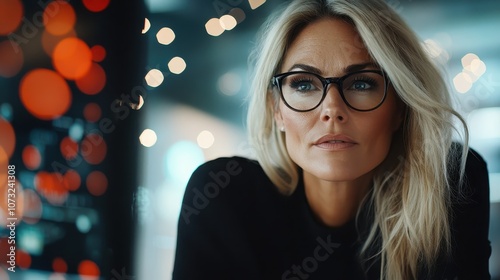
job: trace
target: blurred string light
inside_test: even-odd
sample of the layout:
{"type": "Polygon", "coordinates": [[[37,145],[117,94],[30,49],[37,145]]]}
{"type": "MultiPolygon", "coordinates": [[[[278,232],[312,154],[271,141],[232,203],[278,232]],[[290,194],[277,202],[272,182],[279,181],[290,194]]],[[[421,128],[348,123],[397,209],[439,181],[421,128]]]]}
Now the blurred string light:
{"type": "Polygon", "coordinates": [[[143,34],[147,33],[149,30],[151,26],[151,24],[148,18],[145,18],[144,29],[143,27],[142,34],[143,34]]]}
{"type": "Polygon", "coordinates": [[[90,48],[92,55],[92,60],[96,62],[101,62],[105,59],[106,55],[106,50],[103,46],[99,45],[94,45],[94,46],[90,48]]]}
{"type": "Polygon", "coordinates": [[[214,135],[209,131],[207,130],[203,130],[198,134],[197,139],[198,146],[204,149],[208,149],[208,148],[212,147],[215,141],[214,135]]]}
{"type": "Polygon", "coordinates": [[[145,79],[147,84],[151,87],[157,87],[162,84],[164,80],[164,76],[162,72],[160,70],[156,69],[152,69],[146,74],[145,79]]]}
{"type": "Polygon", "coordinates": [[[175,34],[173,30],[167,27],[163,27],[157,32],[156,36],[157,40],[160,44],[167,45],[171,44],[174,40],[175,38],[175,34]]]}
{"type": "Polygon", "coordinates": [[[422,44],[423,47],[431,58],[434,59],[443,59],[444,61],[448,61],[450,57],[447,51],[439,44],[434,40],[432,39],[426,39],[422,44]]]}
{"type": "Polygon", "coordinates": [[[79,215],[76,219],[76,223],[75,223],[78,230],[82,233],[84,233],[84,234],[89,232],[92,226],[91,222],[88,216],[81,214],[83,215],[79,215]]]}
{"type": "Polygon", "coordinates": [[[468,53],[461,60],[463,68],[461,72],[454,77],[453,82],[455,89],[460,93],[465,93],[469,91],[472,87],[474,82],[476,82],[486,71],[486,67],[485,63],[481,60],[479,58],[476,54],[468,53]]]}
{"type": "Polygon", "coordinates": [[[261,6],[262,5],[267,1],[265,0],[248,0],[249,3],[252,10],[254,10],[261,6]]]}
{"type": "Polygon", "coordinates": [[[177,56],[173,58],[168,62],[168,67],[171,72],[175,74],[179,74],[183,72],[186,68],[186,64],[184,60],[180,57],[177,57],[177,56]]]}
{"type": "Polygon", "coordinates": [[[139,137],[140,142],[143,146],[147,147],[151,147],[156,144],[157,140],[157,136],[155,132],[151,129],[145,129],[141,134],[139,137]]]}
{"type": "Polygon", "coordinates": [[[8,121],[11,121],[12,119],[13,113],[13,109],[11,104],[7,103],[2,103],[0,106],[0,118],[2,118],[8,121]]]}

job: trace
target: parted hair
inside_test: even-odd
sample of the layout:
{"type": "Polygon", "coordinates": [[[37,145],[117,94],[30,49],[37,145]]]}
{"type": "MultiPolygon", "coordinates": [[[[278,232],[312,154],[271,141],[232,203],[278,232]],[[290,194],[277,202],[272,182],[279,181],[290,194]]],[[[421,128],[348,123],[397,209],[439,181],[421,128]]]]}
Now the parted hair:
{"type": "Polygon", "coordinates": [[[449,209],[453,195],[448,176],[451,172],[448,162],[450,155],[460,161],[459,175],[463,175],[468,145],[468,132],[463,118],[452,108],[450,95],[441,73],[425,51],[416,35],[393,9],[382,0],[294,0],[270,17],[263,26],[259,34],[258,42],[250,58],[253,74],[247,122],[248,134],[258,160],[269,178],[284,195],[291,195],[297,186],[301,170],[289,157],[285,143],[284,134],[280,132],[274,120],[274,115],[279,98],[270,83],[272,76],[278,73],[288,48],[300,31],[310,23],[326,17],[339,18],[352,24],[372,58],[383,70],[405,108],[405,118],[401,127],[394,135],[388,156],[375,172],[372,189],[363,202],[373,210],[373,218],[369,222],[367,237],[362,247],[360,257],[367,261],[380,260],[381,268],[381,279],[417,279],[424,272],[421,267],[431,269],[439,256],[451,252],[449,209]],[[463,148],[454,155],[451,148],[454,130],[463,138],[463,148]],[[372,250],[374,244],[379,244],[376,250],[372,250]]]}

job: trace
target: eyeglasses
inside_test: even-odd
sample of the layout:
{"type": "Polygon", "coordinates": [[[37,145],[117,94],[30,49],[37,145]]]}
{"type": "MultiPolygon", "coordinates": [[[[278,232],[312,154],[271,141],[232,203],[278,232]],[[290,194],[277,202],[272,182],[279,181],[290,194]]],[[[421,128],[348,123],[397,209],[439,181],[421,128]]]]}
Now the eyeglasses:
{"type": "Polygon", "coordinates": [[[377,70],[360,70],[362,71],[353,72],[339,78],[335,77],[325,78],[317,74],[304,71],[297,71],[284,73],[273,76],[272,81],[273,86],[277,87],[286,106],[295,111],[300,112],[305,112],[313,110],[319,106],[325,98],[329,84],[336,84],[339,93],[345,103],[351,108],[358,111],[370,111],[379,107],[384,101],[387,93],[388,81],[383,71],[377,70]]]}

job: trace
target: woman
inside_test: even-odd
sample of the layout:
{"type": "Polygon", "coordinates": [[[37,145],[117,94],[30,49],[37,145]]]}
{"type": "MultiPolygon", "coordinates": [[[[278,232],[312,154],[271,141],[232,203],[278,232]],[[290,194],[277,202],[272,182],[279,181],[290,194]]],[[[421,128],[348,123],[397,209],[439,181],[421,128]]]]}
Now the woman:
{"type": "Polygon", "coordinates": [[[292,2],[266,24],[256,51],[255,73],[248,116],[249,133],[258,161],[236,157],[218,159],[204,164],[195,171],[187,187],[179,222],[174,279],[489,279],[488,260],[491,250],[488,238],[489,206],[488,180],[485,161],[467,148],[467,131],[464,121],[450,106],[450,98],[440,74],[422,49],[417,38],[397,14],[381,1],[303,0],[292,2]],[[463,130],[464,145],[452,144],[452,130],[463,130]],[[453,126],[457,119],[462,128],[453,126]]]}

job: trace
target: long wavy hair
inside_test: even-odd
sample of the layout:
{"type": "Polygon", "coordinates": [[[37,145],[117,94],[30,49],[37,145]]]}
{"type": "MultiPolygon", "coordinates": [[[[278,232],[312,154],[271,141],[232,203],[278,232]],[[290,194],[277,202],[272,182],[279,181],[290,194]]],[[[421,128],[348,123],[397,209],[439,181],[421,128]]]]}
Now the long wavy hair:
{"type": "Polygon", "coordinates": [[[393,137],[391,149],[385,161],[379,166],[373,180],[373,188],[364,201],[373,211],[373,218],[370,222],[366,239],[361,250],[361,257],[367,261],[380,260],[381,279],[416,279],[424,266],[431,269],[439,256],[450,252],[450,224],[449,209],[453,193],[450,187],[448,160],[451,152],[453,131],[457,131],[464,141],[463,149],[450,156],[459,157],[460,164],[459,175],[463,175],[468,145],[468,132],[464,119],[452,108],[450,94],[440,72],[425,51],[414,33],[394,10],[381,0],[295,0],[271,16],[261,29],[257,46],[250,57],[254,74],[250,97],[247,125],[250,142],[255,151],[257,158],[267,175],[282,193],[289,195],[293,193],[298,183],[300,169],[289,157],[285,143],[284,135],[279,130],[273,118],[279,98],[270,85],[271,78],[279,69],[289,46],[301,30],[310,23],[325,17],[342,18],[353,25],[371,56],[386,73],[399,98],[405,105],[405,117],[403,125],[393,137]],[[377,251],[370,250],[378,243],[377,251]]]}

